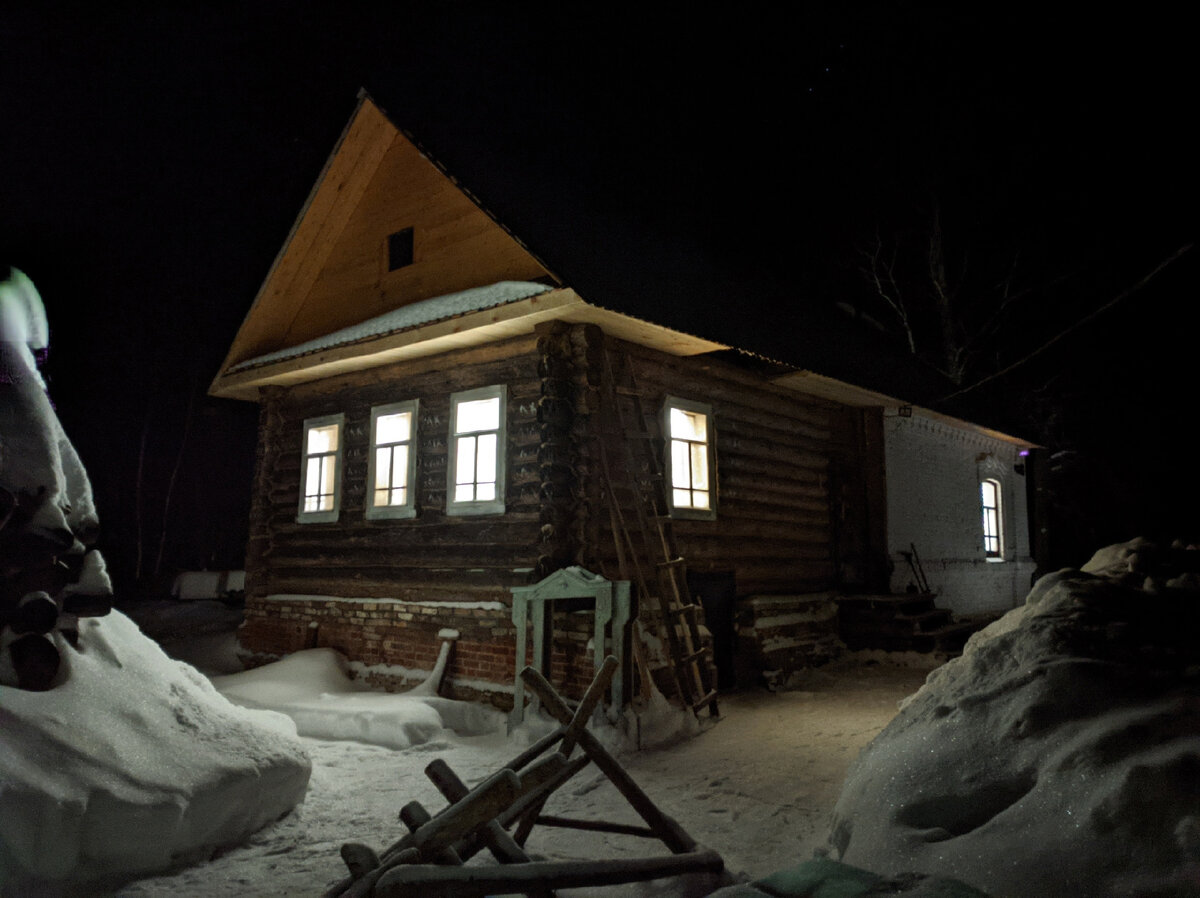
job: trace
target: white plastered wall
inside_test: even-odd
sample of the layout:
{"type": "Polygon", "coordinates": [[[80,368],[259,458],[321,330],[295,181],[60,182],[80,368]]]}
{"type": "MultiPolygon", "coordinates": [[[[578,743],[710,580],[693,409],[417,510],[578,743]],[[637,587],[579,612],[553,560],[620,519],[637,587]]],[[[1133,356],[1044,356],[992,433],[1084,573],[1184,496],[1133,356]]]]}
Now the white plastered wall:
{"type": "Polygon", "coordinates": [[[884,438],[887,492],[888,548],[893,567],[891,589],[903,593],[915,579],[903,555],[914,543],[925,574],[939,606],[963,614],[1008,610],[1024,601],[1035,565],[1030,554],[1025,475],[1017,470],[1023,463],[1018,446],[916,413],[903,417],[895,407],[884,412],[884,438]],[[984,553],[980,483],[987,478],[1000,483],[1002,518],[1002,560],[988,560],[984,553]]]}

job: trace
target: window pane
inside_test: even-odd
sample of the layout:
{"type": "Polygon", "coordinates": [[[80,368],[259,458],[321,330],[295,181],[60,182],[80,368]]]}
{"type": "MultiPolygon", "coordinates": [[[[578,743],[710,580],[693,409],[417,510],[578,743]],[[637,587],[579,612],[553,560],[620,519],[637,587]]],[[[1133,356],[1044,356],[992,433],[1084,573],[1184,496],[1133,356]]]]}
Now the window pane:
{"type": "Polygon", "coordinates": [[[697,441],[706,441],[706,415],[675,408],[670,408],[670,436],[679,439],[687,439],[697,441]]]}
{"type": "Polygon", "coordinates": [[[691,479],[689,469],[689,444],[680,440],[671,440],[671,474],[672,486],[676,488],[686,488],[690,486],[691,479]]]}
{"type": "Polygon", "coordinates": [[[985,507],[996,507],[996,484],[992,481],[983,481],[981,485],[982,502],[985,507]]]}
{"type": "Polygon", "coordinates": [[[321,509],[327,510],[332,508],[332,496],[334,489],[334,482],[336,470],[336,455],[327,455],[320,459],[321,474],[320,483],[320,493],[322,497],[321,509]]]}
{"type": "Polygon", "coordinates": [[[691,495],[689,491],[685,489],[675,489],[673,492],[673,505],[676,507],[691,507],[691,495]]]}
{"type": "Polygon", "coordinates": [[[376,420],[376,444],[384,444],[409,441],[411,432],[411,413],[407,412],[379,416],[376,420]]]}
{"type": "Polygon", "coordinates": [[[455,477],[456,484],[473,484],[475,480],[475,469],[476,437],[459,437],[457,444],[457,451],[455,477]]]}
{"type": "Polygon", "coordinates": [[[709,502],[709,492],[702,490],[694,490],[692,493],[692,504],[694,508],[707,509],[710,507],[709,502]]]}
{"type": "Polygon", "coordinates": [[[481,483],[477,485],[476,494],[476,501],[493,501],[496,497],[496,483],[481,483]]]}
{"type": "Polygon", "coordinates": [[[495,434],[484,434],[477,437],[477,446],[478,458],[476,470],[476,479],[480,484],[487,483],[495,483],[497,470],[496,457],[497,438],[495,434]]]}
{"type": "MultiPolygon", "coordinates": [[[[321,475],[319,458],[312,458],[308,460],[306,468],[305,491],[306,499],[316,497],[321,492],[320,487],[320,477],[321,475]]],[[[306,510],[316,510],[310,509],[306,508],[306,510]]]]}
{"type": "Polygon", "coordinates": [[[474,485],[470,483],[457,485],[455,491],[455,497],[454,501],[459,502],[469,502],[474,500],[474,485]]]}
{"type": "MultiPolygon", "coordinates": [[[[388,489],[391,484],[390,476],[392,449],[387,447],[376,449],[375,458],[375,487],[376,491],[388,489]]],[[[374,504],[384,504],[378,498],[374,504]]]]}
{"type": "Polygon", "coordinates": [[[306,454],[311,455],[336,451],[338,447],[338,424],[311,428],[308,430],[306,454]]]}
{"type": "Polygon", "coordinates": [[[460,402],[457,406],[455,429],[456,434],[499,429],[500,404],[498,396],[488,399],[460,402]]]}
{"type": "Polygon", "coordinates": [[[707,446],[703,444],[691,444],[691,488],[699,490],[708,490],[707,446]]]}
{"type": "Polygon", "coordinates": [[[394,447],[392,458],[391,487],[404,490],[407,486],[409,447],[405,445],[394,447]]]}

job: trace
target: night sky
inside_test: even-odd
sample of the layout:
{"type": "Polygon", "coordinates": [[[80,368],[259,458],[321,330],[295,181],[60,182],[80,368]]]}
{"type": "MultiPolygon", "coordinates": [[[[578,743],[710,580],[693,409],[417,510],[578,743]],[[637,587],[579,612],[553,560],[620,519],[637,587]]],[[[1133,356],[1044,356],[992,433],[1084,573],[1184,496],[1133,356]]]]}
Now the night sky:
{"type": "MultiPolygon", "coordinates": [[[[256,410],[203,395],[363,86],[519,236],[533,225],[570,250],[550,267],[641,299],[648,318],[665,296],[692,329],[780,355],[847,322],[834,304],[855,307],[895,329],[864,288],[855,253],[878,233],[913,251],[938,208],[951,264],[982,297],[1006,271],[1031,292],[986,351],[978,372],[1008,365],[1110,300],[1196,236],[1195,65],[1182,23],[1148,18],[1105,22],[1003,9],[992,16],[895,2],[844,13],[829,3],[776,12],[754,3],[722,16],[671,15],[635,3],[529,15],[472,4],[129,4],[87,13],[50,3],[0,12],[0,259],[25,270],[40,288],[51,320],[50,393],[95,482],[110,562],[126,577],[135,563],[137,466],[142,458],[144,567],[158,551],[162,501],[192,409],[168,524],[163,566],[238,565],[244,538],[256,410]]],[[[1153,281],[1013,373],[967,399],[1073,459],[1061,482],[1097,499],[1076,509],[1096,538],[1127,538],[1159,521],[1165,529],[1195,526],[1196,487],[1183,437],[1195,412],[1192,360],[1198,262],[1189,252],[1153,281]]]]}

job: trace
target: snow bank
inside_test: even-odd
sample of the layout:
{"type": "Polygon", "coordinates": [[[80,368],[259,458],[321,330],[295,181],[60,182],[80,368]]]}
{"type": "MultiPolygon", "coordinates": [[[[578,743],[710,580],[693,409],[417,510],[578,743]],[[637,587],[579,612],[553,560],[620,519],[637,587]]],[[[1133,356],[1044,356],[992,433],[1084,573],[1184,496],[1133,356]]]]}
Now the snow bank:
{"type": "Polygon", "coordinates": [[[398,749],[429,742],[449,728],[460,735],[480,735],[498,730],[504,718],[498,711],[481,705],[439,697],[419,688],[409,693],[380,693],[350,679],[344,657],[331,648],[318,648],[298,652],[270,665],[213,679],[213,685],[230,700],[249,708],[269,708],[291,717],[301,735],[334,740],[351,740],[398,749]]]}
{"type": "Polygon", "coordinates": [[[48,692],[31,692],[0,686],[0,880],[5,895],[52,894],[95,894],[99,888],[211,856],[218,848],[237,843],[288,811],[303,799],[312,767],[288,720],[278,715],[239,708],[226,701],[192,668],[171,660],[126,617],[115,610],[105,617],[80,620],[78,649],[56,633],[54,638],[63,659],[59,683],[48,692]]]}
{"type": "Polygon", "coordinates": [[[909,870],[955,877],[995,895],[1200,895],[1200,609],[1200,594],[1189,588],[1200,553],[1159,548],[1141,540],[1100,552],[1084,571],[1066,570],[1041,579],[1024,604],[970,639],[963,656],[938,669],[852,765],[835,809],[829,846],[842,861],[886,875],[909,870]]]}

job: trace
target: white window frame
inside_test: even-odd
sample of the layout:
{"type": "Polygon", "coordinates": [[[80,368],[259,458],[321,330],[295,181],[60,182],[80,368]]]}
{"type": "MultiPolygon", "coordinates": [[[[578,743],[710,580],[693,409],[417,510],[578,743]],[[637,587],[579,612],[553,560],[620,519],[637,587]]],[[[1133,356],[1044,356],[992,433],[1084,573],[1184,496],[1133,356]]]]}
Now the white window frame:
{"type": "Polygon", "coordinates": [[[297,523],[310,523],[333,522],[338,520],[342,490],[341,486],[345,432],[345,415],[338,414],[306,419],[303,423],[301,448],[301,471],[297,517],[297,523]],[[331,455],[334,459],[332,508],[306,512],[306,492],[310,465],[314,459],[324,458],[331,455]],[[331,453],[309,455],[308,450],[309,435],[312,430],[336,425],[337,431],[337,442],[335,451],[331,453]]]}
{"type": "MultiPolygon", "coordinates": [[[[371,408],[370,438],[368,462],[368,475],[364,515],[367,520],[412,518],[416,516],[416,470],[418,415],[418,400],[414,399],[371,408]],[[405,469],[405,485],[406,495],[404,504],[376,505],[378,456],[381,449],[394,449],[399,446],[407,446],[407,463],[405,469]],[[380,446],[377,431],[378,420],[383,417],[407,413],[412,417],[408,440],[380,446]]],[[[389,480],[389,488],[395,487],[389,480]]]]}
{"type": "Polygon", "coordinates": [[[663,438],[665,489],[671,516],[680,519],[715,520],[717,516],[718,492],[717,488],[714,415],[712,405],[673,396],[666,396],[661,415],[661,431],[663,438]],[[705,441],[709,507],[701,508],[690,506],[676,505],[673,485],[674,477],[672,458],[673,439],[671,435],[670,414],[672,409],[705,415],[705,441]]]}
{"type": "Polygon", "coordinates": [[[449,426],[446,515],[479,515],[504,513],[505,509],[505,493],[507,466],[507,385],[500,384],[451,394],[449,426]],[[461,442],[467,438],[494,433],[496,437],[495,499],[462,501],[456,499],[458,462],[461,442]],[[499,405],[498,427],[494,430],[482,430],[458,432],[456,428],[458,408],[461,403],[497,398],[499,405]]]}
{"type": "Polygon", "coordinates": [[[990,562],[999,562],[1004,561],[1005,542],[1004,537],[1004,514],[1003,483],[996,478],[988,477],[981,480],[979,485],[982,526],[982,545],[986,560],[990,562]],[[991,486],[995,499],[995,507],[989,506],[985,499],[985,489],[991,486]],[[995,548],[989,548],[993,543],[995,548]]]}

